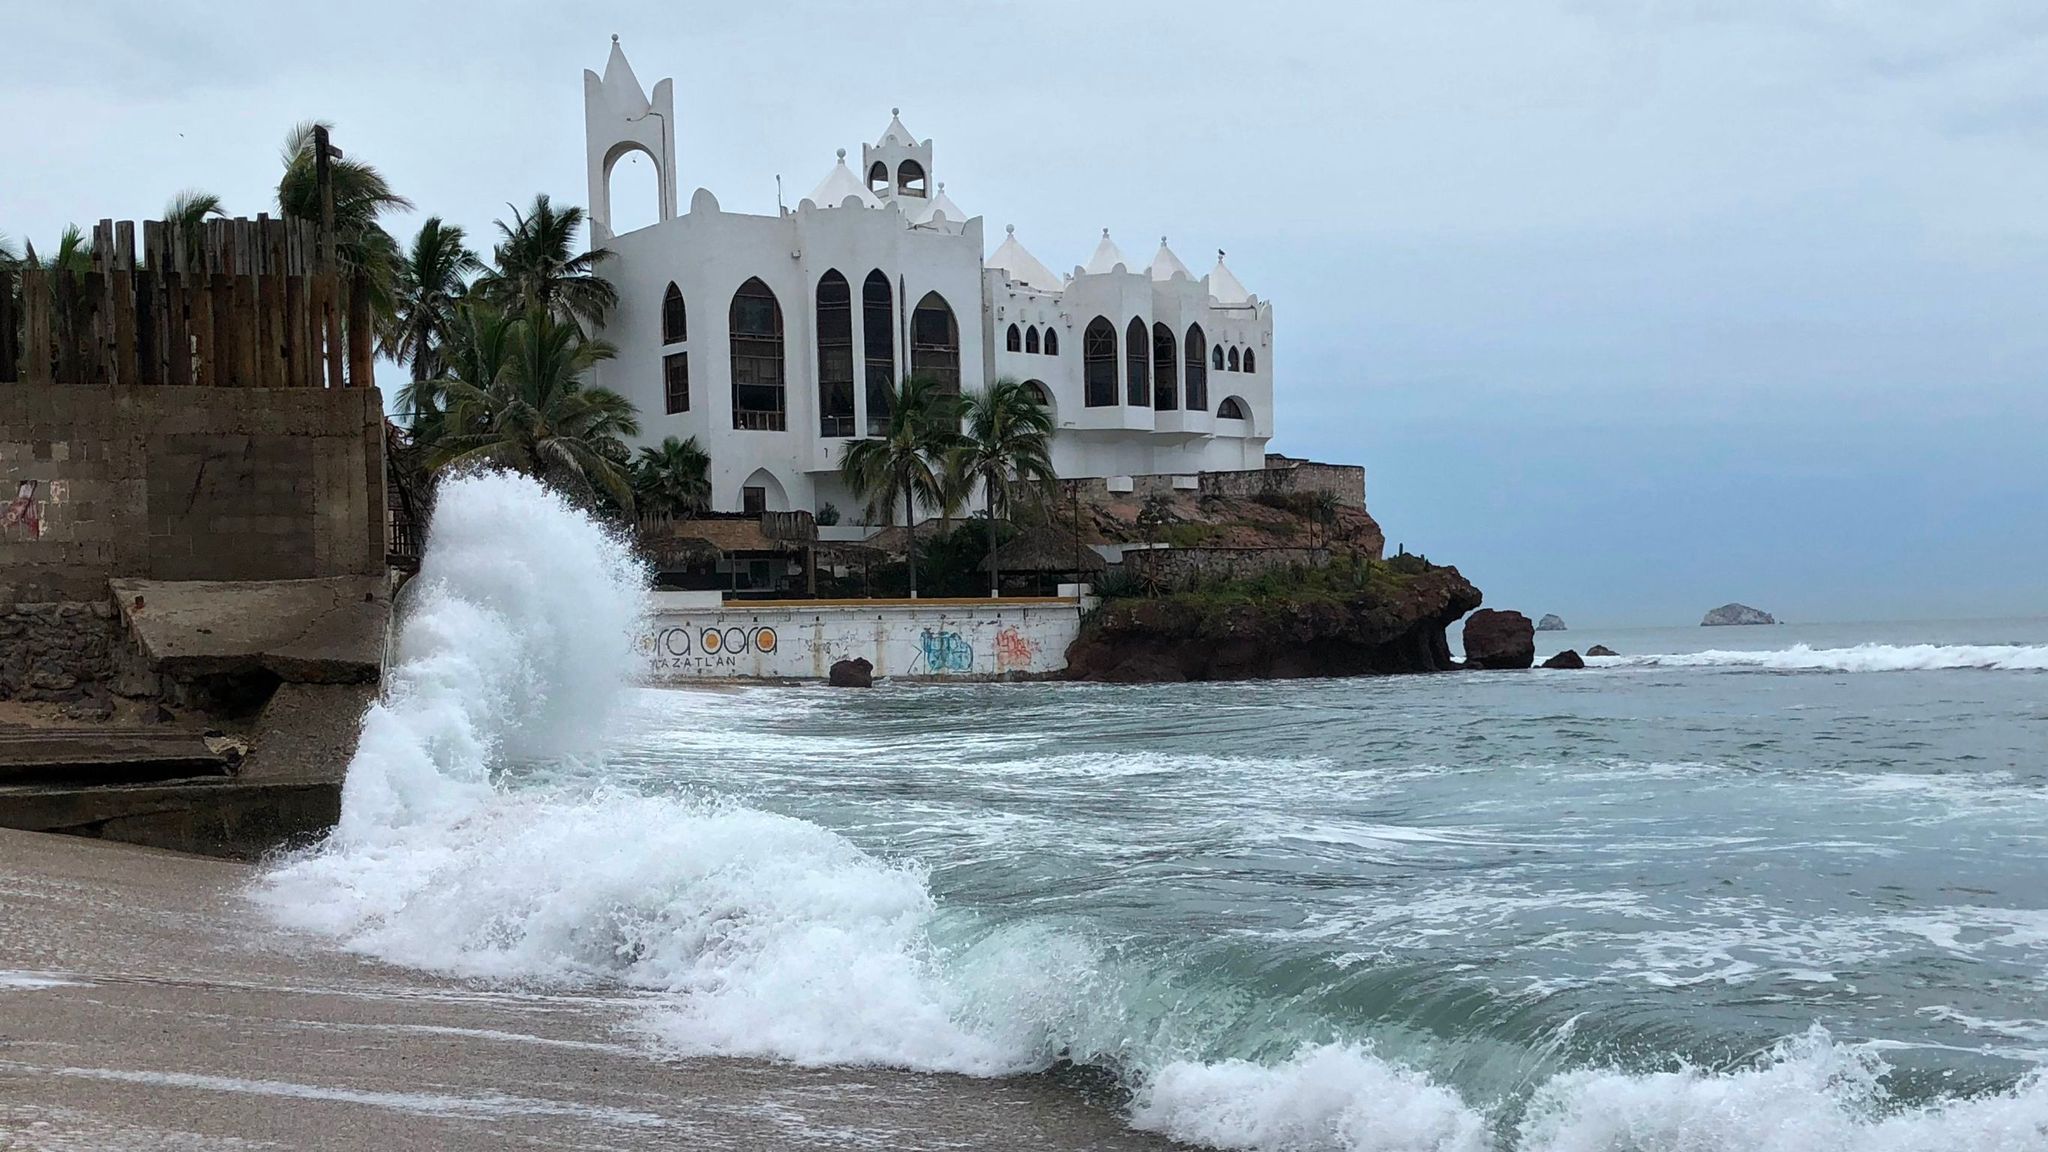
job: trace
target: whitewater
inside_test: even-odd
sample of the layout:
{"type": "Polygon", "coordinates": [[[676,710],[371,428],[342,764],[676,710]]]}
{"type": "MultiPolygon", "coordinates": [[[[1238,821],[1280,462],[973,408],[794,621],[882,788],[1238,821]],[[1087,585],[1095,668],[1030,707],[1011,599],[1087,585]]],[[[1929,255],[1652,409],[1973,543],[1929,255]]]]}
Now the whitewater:
{"type": "Polygon", "coordinates": [[[2048,1149],[2048,1027],[2036,1019],[2048,958],[2039,691],[2042,645],[1979,645],[1931,655],[1900,645],[1617,659],[1605,685],[1541,676],[1156,689],[1041,685],[887,688],[856,699],[814,688],[658,693],[631,682],[646,584],[625,543],[530,480],[486,472],[443,485],[420,573],[407,591],[382,699],[368,711],[331,836],[268,867],[250,896],[279,924],[396,964],[534,989],[637,988],[649,994],[629,1037],[652,1057],[756,1057],[808,1065],[860,1064],[977,1076],[1106,1074],[1129,1125],[1204,1146],[1281,1152],[2048,1149]],[[1993,675],[1874,734],[1854,718],[1912,695],[1898,686],[1822,715],[1774,676],[1691,686],[1701,667],[1843,674],[1993,675]],[[1871,771],[1866,758],[1806,752],[1843,743],[1890,748],[1911,770],[1871,771]],[[1913,877],[1930,867],[1976,896],[1934,898],[1913,877]],[[1816,858],[1854,875],[1832,890],[1811,876],[1816,858]]]}

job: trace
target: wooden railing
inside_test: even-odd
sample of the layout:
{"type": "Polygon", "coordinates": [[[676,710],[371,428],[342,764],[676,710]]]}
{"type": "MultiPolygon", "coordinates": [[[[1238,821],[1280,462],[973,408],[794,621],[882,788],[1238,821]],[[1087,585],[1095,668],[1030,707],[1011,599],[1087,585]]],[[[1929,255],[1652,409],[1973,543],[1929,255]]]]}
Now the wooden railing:
{"type": "Polygon", "coordinates": [[[142,221],[139,254],[135,222],[103,220],[93,229],[89,262],[84,268],[46,267],[27,262],[14,270],[0,268],[0,383],[212,385],[235,387],[339,387],[373,382],[373,355],[366,292],[347,293],[330,253],[321,252],[318,226],[303,220],[262,217],[206,220],[194,229],[169,221],[142,221]],[[349,321],[344,346],[343,313],[349,321]]]}

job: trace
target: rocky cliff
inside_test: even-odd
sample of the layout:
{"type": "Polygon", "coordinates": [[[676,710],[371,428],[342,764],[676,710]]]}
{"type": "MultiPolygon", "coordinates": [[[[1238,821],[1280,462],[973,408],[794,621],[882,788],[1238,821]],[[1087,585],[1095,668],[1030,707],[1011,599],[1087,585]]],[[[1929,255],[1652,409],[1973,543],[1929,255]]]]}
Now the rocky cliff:
{"type": "Polygon", "coordinates": [[[1709,611],[1701,621],[1702,626],[1758,625],[1769,625],[1778,623],[1769,613],[1746,605],[1732,602],[1709,611]]]}
{"type": "Polygon", "coordinates": [[[1406,557],[1322,572],[1299,587],[1282,589],[1259,585],[1109,601],[1091,615],[1068,653],[1068,676],[1073,679],[1124,682],[1290,678],[1441,671],[1456,667],[1445,639],[1445,628],[1481,603],[1481,593],[1453,567],[1437,567],[1406,557]]]}

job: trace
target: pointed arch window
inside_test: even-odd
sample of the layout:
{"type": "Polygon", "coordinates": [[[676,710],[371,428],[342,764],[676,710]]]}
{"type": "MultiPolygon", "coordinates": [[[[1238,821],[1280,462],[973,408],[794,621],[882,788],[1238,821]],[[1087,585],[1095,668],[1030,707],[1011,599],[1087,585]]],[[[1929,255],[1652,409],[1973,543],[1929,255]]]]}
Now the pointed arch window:
{"type": "Polygon", "coordinates": [[[1042,381],[1034,379],[1024,380],[1024,387],[1031,397],[1032,401],[1040,407],[1049,409],[1053,406],[1050,393],[1042,381]]]}
{"type": "Polygon", "coordinates": [[[1216,415],[1218,419],[1226,419],[1243,421],[1249,419],[1242,401],[1238,397],[1232,396],[1227,398],[1219,405],[1216,415]]]}
{"type": "Polygon", "coordinates": [[[786,425],[783,315],[774,292],[757,277],[746,281],[734,294],[730,310],[730,333],[733,425],[734,429],[782,431],[786,425]]]}
{"type": "Polygon", "coordinates": [[[1219,372],[1225,370],[1225,353],[1223,345],[1217,345],[1212,348],[1212,369],[1219,372]]]}
{"type": "Polygon", "coordinates": [[[1252,373],[1256,371],[1255,362],[1255,351],[1248,348],[1244,350],[1242,362],[1243,371],[1247,373],[1252,373]]]}
{"type": "Polygon", "coordinates": [[[689,412],[689,379],[687,350],[664,355],[663,362],[665,413],[670,415],[689,412]]]}
{"type": "Polygon", "coordinates": [[[1098,316],[1091,321],[1084,331],[1083,356],[1085,403],[1088,407],[1114,406],[1117,402],[1117,334],[1114,325],[1104,317],[1098,316]]]}
{"type": "Polygon", "coordinates": [[[820,435],[826,437],[850,437],[854,435],[854,401],[855,373],[850,286],[844,276],[835,269],[829,271],[819,280],[816,292],[816,314],[820,435]]]}
{"type": "Polygon", "coordinates": [[[897,176],[897,186],[899,195],[923,198],[927,196],[926,173],[921,164],[915,160],[905,159],[899,166],[897,176]]]}
{"type": "Polygon", "coordinates": [[[1014,323],[1008,326],[1006,341],[1006,349],[1010,352],[1021,352],[1023,348],[1023,339],[1020,327],[1014,323]]]}
{"type": "MultiPolygon", "coordinates": [[[[892,289],[888,277],[877,268],[865,279],[863,290],[863,338],[865,354],[865,382],[867,406],[867,431],[870,436],[887,432],[895,377],[895,330],[892,289]]],[[[882,170],[886,183],[886,168],[882,170]]]]}
{"type": "Polygon", "coordinates": [[[1038,354],[1041,350],[1040,332],[1035,324],[1026,329],[1024,343],[1024,351],[1029,354],[1038,354]]]}
{"type": "Polygon", "coordinates": [[[959,393],[961,376],[958,325],[951,306],[934,290],[922,298],[911,316],[911,372],[934,380],[943,392],[959,393]]]}
{"type": "Polygon", "coordinates": [[[1059,341],[1055,330],[1049,326],[1044,332],[1044,343],[1043,350],[1046,355],[1059,355],[1059,341]]]}
{"type": "Polygon", "coordinates": [[[662,328],[664,345],[687,341],[687,316],[684,298],[676,284],[672,282],[667,286],[662,305],[662,328]]]}
{"type": "Polygon", "coordinates": [[[1142,319],[1134,317],[1130,322],[1125,333],[1126,371],[1126,405],[1134,407],[1150,407],[1152,399],[1151,392],[1148,330],[1142,319]]]}
{"type": "Polygon", "coordinates": [[[1186,333],[1184,347],[1185,387],[1186,409],[1192,412],[1204,412],[1208,411],[1207,396],[1208,348],[1205,334],[1198,324],[1191,324],[1186,333]]]}
{"type": "Polygon", "coordinates": [[[1227,357],[1228,370],[1232,372],[1236,372],[1241,370],[1239,351],[1234,345],[1228,350],[1227,357]]]}
{"type": "Polygon", "coordinates": [[[1155,323],[1152,332],[1152,363],[1154,394],[1153,408],[1168,411],[1178,408],[1177,344],[1173,331],[1162,323],[1155,323]]]}

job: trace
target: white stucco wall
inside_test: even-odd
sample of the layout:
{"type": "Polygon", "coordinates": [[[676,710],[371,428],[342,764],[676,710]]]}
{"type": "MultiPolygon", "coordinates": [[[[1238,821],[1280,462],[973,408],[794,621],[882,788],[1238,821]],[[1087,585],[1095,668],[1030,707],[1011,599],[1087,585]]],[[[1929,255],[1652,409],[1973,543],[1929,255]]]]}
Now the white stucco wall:
{"type": "Polygon", "coordinates": [[[878,603],[728,604],[720,608],[670,608],[657,611],[640,643],[650,681],[657,683],[742,679],[823,679],[837,660],[863,658],[873,663],[875,676],[945,679],[970,679],[1055,673],[1066,668],[1065,652],[1079,633],[1081,610],[1078,601],[1051,599],[1036,601],[940,600],[878,603]]]}

